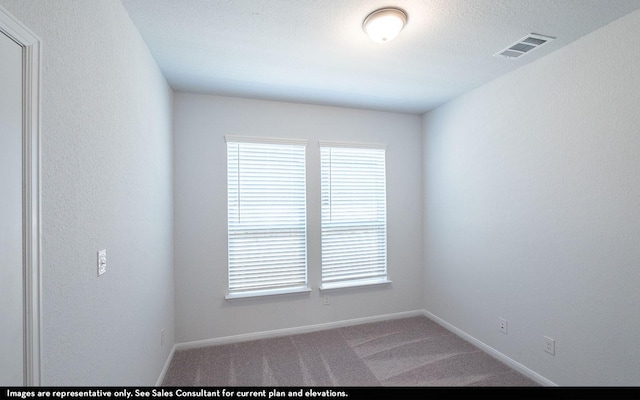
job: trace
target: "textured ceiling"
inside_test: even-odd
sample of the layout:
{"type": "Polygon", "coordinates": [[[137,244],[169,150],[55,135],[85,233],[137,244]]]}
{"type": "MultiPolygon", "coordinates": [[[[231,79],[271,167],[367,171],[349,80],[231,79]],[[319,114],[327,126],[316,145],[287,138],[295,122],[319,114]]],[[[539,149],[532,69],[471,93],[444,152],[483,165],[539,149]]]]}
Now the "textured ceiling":
{"type": "Polygon", "coordinates": [[[180,91],[412,113],[421,114],[495,78],[543,56],[639,8],[640,0],[237,0],[122,0],[125,7],[173,89],[180,91]],[[374,43],[361,31],[363,19],[373,10],[386,6],[400,7],[408,12],[408,24],[395,40],[387,43],[374,43]],[[492,55],[530,33],[554,36],[555,40],[517,59],[508,59],[492,55]]]}

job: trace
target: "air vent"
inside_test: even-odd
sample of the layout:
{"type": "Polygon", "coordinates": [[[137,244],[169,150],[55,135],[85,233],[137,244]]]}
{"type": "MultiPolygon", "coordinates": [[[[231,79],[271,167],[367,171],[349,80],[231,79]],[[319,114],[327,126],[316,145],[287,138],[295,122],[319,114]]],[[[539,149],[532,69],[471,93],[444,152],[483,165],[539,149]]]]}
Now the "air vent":
{"type": "Polygon", "coordinates": [[[520,57],[545,44],[546,43],[555,39],[556,38],[552,37],[531,33],[523,38],[497,53],[493,56],[499,56],[509,58],[516,58],[520,57]]]}

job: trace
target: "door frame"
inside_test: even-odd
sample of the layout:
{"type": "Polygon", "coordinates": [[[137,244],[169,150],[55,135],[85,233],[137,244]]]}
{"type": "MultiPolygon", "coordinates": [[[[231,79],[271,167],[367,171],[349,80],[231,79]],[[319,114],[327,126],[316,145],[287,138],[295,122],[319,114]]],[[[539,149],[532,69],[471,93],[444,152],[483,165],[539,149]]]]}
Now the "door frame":
{"type": "Polygon", "coordinates": [[[24,352],[24,382],[26,386],[39,386],[41,382],[41,283],[41,177],[40,106],[41,40],[0,5],[0,31],[13,40],[22,47],[23,61],[23,130],[22,134],[23,152],[22,162],[23,212],[23,270],[24,352]]]}

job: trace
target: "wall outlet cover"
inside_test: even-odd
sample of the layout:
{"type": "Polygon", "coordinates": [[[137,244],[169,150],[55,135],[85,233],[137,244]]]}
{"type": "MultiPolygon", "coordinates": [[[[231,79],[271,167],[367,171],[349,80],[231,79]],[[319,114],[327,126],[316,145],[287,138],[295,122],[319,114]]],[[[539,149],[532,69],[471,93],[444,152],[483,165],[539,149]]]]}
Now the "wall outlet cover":
{"type": "Polygon", "coordinates": [[[546,336],[544,337],[545,341],[545,351],[550,354],[553,355],[555,355],[555,340],[546,336]]]}
{"type": "Polygon", "coordinates": [[[499,329],[501,333],[507,334],[507,320],[503,318],[499,318],[499,329]]]}

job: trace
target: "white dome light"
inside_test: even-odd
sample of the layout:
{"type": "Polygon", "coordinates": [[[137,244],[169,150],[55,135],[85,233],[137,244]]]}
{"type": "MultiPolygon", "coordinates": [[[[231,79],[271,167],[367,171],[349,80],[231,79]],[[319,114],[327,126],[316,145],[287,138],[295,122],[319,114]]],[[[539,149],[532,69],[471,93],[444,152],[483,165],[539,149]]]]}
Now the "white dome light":
{"type": "Polygon", "coordinates": [[[396,8],[384,8],[375,11],[368,15],[364,21],[363,25],[363,29],[373,41],[381,43],[388,42],[395,38],[407,23],[407,16],[405,12],[396,8]]]}

